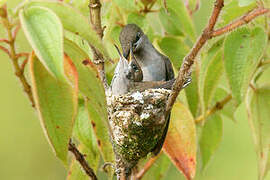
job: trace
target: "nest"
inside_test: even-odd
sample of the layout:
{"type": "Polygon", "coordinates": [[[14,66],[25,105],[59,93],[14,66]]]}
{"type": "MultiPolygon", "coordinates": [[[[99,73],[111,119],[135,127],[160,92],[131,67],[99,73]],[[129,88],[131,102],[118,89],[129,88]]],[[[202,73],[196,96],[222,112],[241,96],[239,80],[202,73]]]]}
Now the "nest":
{"type": "Polygon", "coordinates": [[[142,92],[136,92],[118,96],[109,96],[107,102],[108,102],[109,122],[111,127],[112,133],[112,141],[114,148],[116,154],[121,160],[125,167],[133,168],[141,158],[145,157],[148,153],[152,151],[161,137],[166,123],[164,115],[166,104],[170,91],[171,90],[159,89],[149,89],[142,92]]]}

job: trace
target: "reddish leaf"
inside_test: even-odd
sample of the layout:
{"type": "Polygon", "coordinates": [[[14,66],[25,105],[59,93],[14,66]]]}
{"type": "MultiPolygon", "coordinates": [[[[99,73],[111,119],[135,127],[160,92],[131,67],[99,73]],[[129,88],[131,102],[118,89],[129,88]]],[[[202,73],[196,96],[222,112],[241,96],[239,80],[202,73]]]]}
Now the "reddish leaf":
{"type": "Polygon", "coordinates": [[[194,120],[192,115],[188,109],[183,105],[179,103],[175,103],[171,116],[171,120],[168,133],[163,148],[164,152],[168,155],[176,167],[184,174],[187,179],[193,179],[195,175],[196,169],[196,132],[194,120]]]}

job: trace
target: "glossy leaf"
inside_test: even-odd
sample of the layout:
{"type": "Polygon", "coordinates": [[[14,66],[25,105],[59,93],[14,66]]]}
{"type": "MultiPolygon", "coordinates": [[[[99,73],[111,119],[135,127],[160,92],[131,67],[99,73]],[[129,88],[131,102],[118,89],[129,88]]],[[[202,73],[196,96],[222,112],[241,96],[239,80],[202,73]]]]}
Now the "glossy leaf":
{"type": "Polygon", "coordinates": [[[249,118],[250,125],[257,153],[258,165],[259,179],[263,179],[266,175],[267,171],[269,171],[270,159],[270,113],[269,109],[270,105],[270,86],[264,86],[260,88],[259,88],[254,92],[250,92],[248,98],[247,103],[249,118]]]}
{"type": "Polygon", "coordinates": [[[224,59],[225,69],[229,82],[232,92],[233,97],[234,97],[239,105],[246,93],[246,91],[252,76],[257,66],[264,51],[267,41],[267,37],[263,29],[259,27],[250,30],[246,28],[242,28],[232,33],[226,38],[224,46],[224,59]]]}
{"type": "Polygon", "coordinates": [[[40,7],[29,7],[21,10],[19,15],[22,28],[30,44],[34,50],[36,54],[46,68],[50,72],[58,78],[64,78],[63,61],[63,31],[61,23],[58,17],[50,10],[46,8],[40,7]]]}
{"type": "Polygon", "coordinates": [[[187,179],[191,179],[195,176],[196,168],[196,132],[194,120],[191,113],[189,111],[185,106],[179,103],[176,103],[173,108],[171,116],[171,120],[168,132],[163,148],[164,151],[168,156],[176,167],[185,175],[187,179]]]}
{"type": "Polygon", "coordinates": [[[72,135],[73,123],[76,116],[77,108],[77,96],[78,92],[77,79],[77,74],[72,67],[70,67],[72,75],[75,81],[75,86],[71,86],[67,82],[58,80],[51,75],[36,57],[32,54],[30,61],[30,72],[34,97],[40,120],[48,139],[54,150],[57,156],[65,163],[67,163],[67,159],[68,145],[71,135],[72,135]]]}
{"type": "Polygon", "coordinates": [[[188,52],[189,49],[184,43],[181,39],[173,37],[163,37],[158,43],[159,46],[162,51],[165,55],[169,57],[172,63],[176,69],[179,69],[182,63],[182,61],[185,56],[188,52]]]}
{"type": "Polygon", "coordinates": [[[86,97],[87,103],[86,107],[88,110],[90,120],[96,136],[98,146],[102,154],[104,161],[108,162],[112,162],[114,157],[113,152],[112,146],[109,139],[109,132],[108,128],[106,104],[105,99],[105,95],[103,87],[98,77],[97,72],[94,66],[91,61],[89,61],[88,56],[84,51],[79,48],[76,44],[69,40],[65,39],[64,43],[65,51],[75,65],[78,72],[79,80],[78,79],[79,88],[80,92],[86,97]]]}
{"type": "MultiPolygon", "coordinates": [[[[89,180],[89,176],[85,174],[85,173],[78,161],[73,158],[73,159],[70,166],[68,173],[67,180],[89,180]]],[[[84,156],[87,161],[89,165],[94,171],[96,173],[98,169],[98,166],[96,166],[98,162],[93,162],[93,159],[91,159],[91,153],[92,153],[88,148],[83,145],[80,145],[79,148],[80,152],[84,154],[84,156]]]]}
{"type": "Polygon", "coordinates": [[[87,110],[85,106],[84,100],[80,99],[79,102],[78,112],[74,127],[74,133],[77,138],[81,143],[84,150],[85,151],[87,152],[87,159],[89,163],[90,167],[91,167],[95,170],[99,169],[98,168],[100,157],[99,151],[98,148],[97,143],[93,130],[91,123],[91,119],[90,121],[87,110]]]}
{"type": "Polygon", "coordinates": [[[201,108],[201,112],[204,114],[205,112],[209,107],[220,79],[222,74],[223,74],[224,68],[223,70],[222,54],[221,47],[222,49],[223,40],[220,40],[213,45],[207,53],[207,55],[203,58],[201,67],[200,71],[199,82],[199,91],[201,108]]]}
{"type": "Polygon", "coordinates": [[[222,139],[223,131],[223,122],[221,118],[218,114],[214,114],[207,118],[207,119],[202,130],[202,134],[199,143],[200,147],[200,151],[202,159],[202,163],[203,169],[204,169],[216,151],[220,144],[222,139]]]}
{"type": "Polygon", "coordinates": [[[40,2],[32,2],[28,3],[28,6],[33,7],[31,6],[36,6],[45,7],[51,9],[60,19],[63,25],[64,29],[77,34],[86,40],[92,45],[96,48],[109,60],[109,56],[102,42],[96,33],[91,27],[86,18],[76,10],[70,6],[62,2],[50,2],[42,1],[40,2]]]}

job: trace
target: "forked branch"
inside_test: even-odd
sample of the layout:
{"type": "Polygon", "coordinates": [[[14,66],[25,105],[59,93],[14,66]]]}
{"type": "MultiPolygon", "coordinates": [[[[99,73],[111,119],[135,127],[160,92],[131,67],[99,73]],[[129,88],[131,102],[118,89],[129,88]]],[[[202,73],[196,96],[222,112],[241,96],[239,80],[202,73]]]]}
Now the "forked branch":
{"type": "Polygon", "coordinates": [[[257,8],[256,8],[250,12],[244,15],[240,18],[232,23],[225,26],[219,29],[215,30],[214,31],[214,27],[218,19],[218,17],[220,13],[224,3],[224,0],[216,0],[214,8],[212,12],[212,14],[208,23],[206,27],[201,35],[191,50],[188,54],[184,59],[174,85],[173,84],[172,92],[167,103],[166,111],[167,115],[168,115],[172,108],[175,101],[185,82],[189,77],[191,72],[191,68],[194,62],[196,57],[201,49],[209,39],[222,35],[231,31],[241,26],[250,22],[257,17],[261,15],[265,14],[269,12],[269,9],[261,7],[257,8]]]}

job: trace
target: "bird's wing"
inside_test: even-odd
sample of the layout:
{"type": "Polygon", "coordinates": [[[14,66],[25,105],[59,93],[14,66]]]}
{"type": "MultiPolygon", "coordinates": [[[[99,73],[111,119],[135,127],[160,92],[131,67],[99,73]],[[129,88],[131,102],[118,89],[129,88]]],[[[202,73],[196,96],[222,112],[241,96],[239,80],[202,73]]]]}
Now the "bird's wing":
{"type": "MultiPolygon", "coordinates": [[[[164,60],[166,72],[166,81],[167,81],[172,85],[174,82],[175,81],[171,79],[174,79],[174,73],[173,68],[171,62],[168,57],[164,56],[164,60]],[[172,80],[173,81],[170,81],[168,80],[172,80]]],[[[169,115],[167,120],[165,128],[163,134],[161,138],[153,149],[152,151],[154,155],[157,155],[160,151],[161,150],[165,140],[169,126],[170,119],[170,115],[169,115]]]]}
{"type": "Polygon", "coordinates": [[[172,65],[170,59],[168,57],[164,56],[163,60],[164,58],[164,60],[166,72],[166,81],[170,80],[174,78],[174,73],[172,65]]]}

